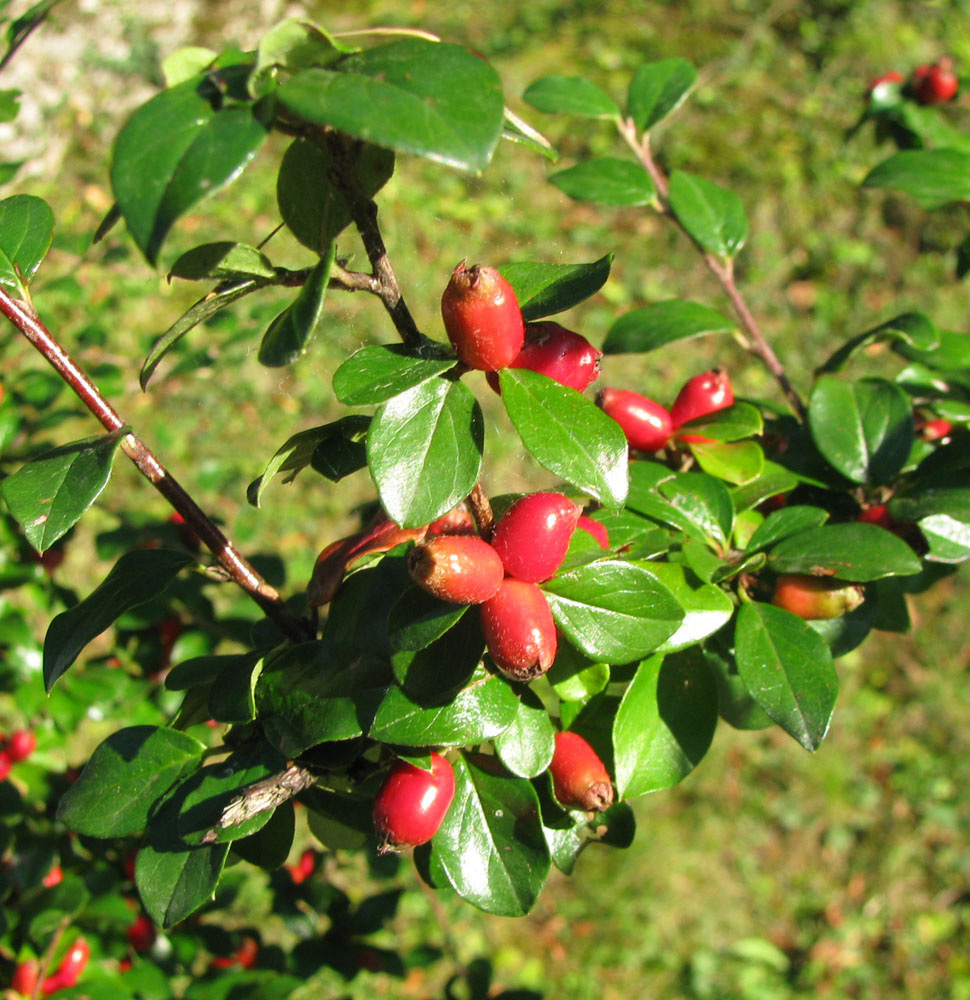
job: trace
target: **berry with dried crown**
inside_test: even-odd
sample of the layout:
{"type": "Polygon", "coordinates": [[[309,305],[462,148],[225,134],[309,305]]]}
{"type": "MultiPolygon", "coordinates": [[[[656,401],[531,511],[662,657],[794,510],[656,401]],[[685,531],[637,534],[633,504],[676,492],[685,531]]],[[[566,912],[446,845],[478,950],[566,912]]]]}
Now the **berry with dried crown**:
{"type": "Polygon", "coordinates": [[[552,577],[565,557],[573,531],[582,512],[582,507],[561,493],[551,492],[540,492],[523,497],[513,503],[498,521],[492,537],[492,545],[500,557],[508,575],[522,581],[539,583],[552,577]]]}
{"type": "Polygon", "coordinates": [[[445,758],[434,751],[431,755],[431,770],[427,771],[400,759],[393,764],[378,792],[373,803],[373,816],[381,853],[417,846],[428,842],[434,837],[442,823],[454,796],[455,782],[453,770],[445,758]]]}
{"type": "Polygon", "coordinates": [[[443,600],[459,604],[480,604],[496,594],[505,575],[502,561],[495,549],[477,535],[441,535],[416,545],[411,551],[408,562],[410,575],[424,590],[443,600]]]}
{"type": "Polygon", "coordinates": [[[614,797],[613,788],[606,768],[589,743],[577,733],[567,731],[556,733],[554,754],[549,768],[553,781],[556,799],[565,807],[603,812],[612,805],[614,797]]]}
{"type": "Polygon", "coordinates": [[[605,413],[617,422],[623,430],[631,449],[651,453],[663,449],[669,441],[673,426],[670,413],[660,404],[631,390],[605,388],[598,396],[597,403],[605,413]]]}
{"type": "Polygon", "coordinates": [[[776,581],[772,602],[776,606],[789,611],[806,620],[825,620],[839,617],[857,608],[865,600],[861,586],[828,577],[821,577],[804,574],[782,574],[776,581]]]}
{"type": "Polygon", "coordinates": [[[470,368],[487,371],[495,371],[506,367],[516,358],[523,346],[525,333],[523,318],[513,289],[495,268],[485,265],[475,265],[469,268],[462,261],[456,268],[442,297],[441,310],[447,334],[461,361],[470,368]]]}
{"type": "Polygon", "coordinates": [[[546,597],[536,584],[506,577],[495,596],[481,605],[481,622],[489,654],[502,674],[513,681],[526,682],[543,674],[551,667],[556,655],[557,639],[554,621],[546,597]]]}

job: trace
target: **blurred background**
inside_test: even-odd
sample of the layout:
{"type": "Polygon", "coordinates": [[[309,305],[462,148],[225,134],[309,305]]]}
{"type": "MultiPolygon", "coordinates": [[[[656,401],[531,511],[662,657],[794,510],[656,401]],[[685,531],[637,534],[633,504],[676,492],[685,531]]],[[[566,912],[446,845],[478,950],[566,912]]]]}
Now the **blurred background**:
{"type": "MultiPolygon", "coordinates": [[[[621,155],[609,125],[543,117],[520,100],[528,83],[548,73],[584,74],[622,102],[630,75],[645,60],[682,55],[697,65],[701,80],[690,101],[658,130],[655,149],[666,168],[682,167],[734,189],[746,204],[752,232],[737,264],[743,290],[796,385],[805,391],[813,368],[842,339],[907,310],[923,311],[941,328],[967,330],[970,290],[954,277],[955,248],[969,228],[966,206],[928,214],[906,198],[858,187],[869,169],[891,152],[860,119],[870,78],[948,55],[970,76],[970,4],[905,0],[690,0],[638,2],[521,0],[489,5],[431,0],[287,4],[272,0],[178,0],[164,3],[79,0],[59,6],[3,73],[2,87],[25,90],[19,119],[0,128],[4,159],[26,161],[1,194],[30,193],[49,199],[58,221],[54,248],[32,287],[40,316],[100,382],[115,406],[246,552],[277,554],[274,582],[288,595],[303,588],[318,550],[357,526],[354,507],[373,498],[372,485],[360,474],[333,486],[305,473],[292,484],[270,486],[259,511],[246,504],[245,490],[288,435],[339,416],[329,376],[349,350],[394,338],[378,302],[332,294],[315,340],[297,365],[269,370],[255,360],[261,332],[286,303],[273,292],[249,299],[186,336],[142,394],[137,375],[151,342],[201,294],[200,287],[165,281],[165,264],[205,239],[262,240],[277,224],[273,173],[286,141],[276,136],[239,182],[175,226],[156,274],[119,227],[96,246],[91,236],[112,202],[107,173],[111,142],[128,114],[161,84],[160,60],[182,45],[247,48],[284,16],[309,16],[335,32],[394,24],[420,27],[478,50],[500,71],[509,105],[552,139],[563,167],[588,151],[621,155]]],[[[970,998],[970,637],[965,626],[970,577],[965,569],[913,603],[914,636],[875,637],[838,663],[843,686],[829,738],[812,756],[778,730],[742,734],[722,723],[704,764],[678,788],[637,802],[638,837],[624,853],[591,847],[569,879],[554,874],[532,915],[518,920],[494,919],[448,899],[437,914],[418,893],[407,899],[392,929],[400,938],[449,940],[461,962],[487,954],[502,986],[533,989],[560,1000],[624,1000],[631,997],[779,1000],[797,996],[970,998]]],[[[551,165],[522,147],[503,143],[490,170],[476,178],[404,157],[379,199],[385,236],[406,297],[424,332],[440,339],[439,296],[457,260],[581,262],[615,252],[614,272],[601,293],[561,318],[598,345],[618,314],[656,300],[678,296],[730,309],[687,243],[648,212],[573,203],[544,180],[551,165]]],[[[726,339],[708,338],[653,356],[607,358],[602,380],[670,403],[683,379],[716,363],[730,367],[738,394],[777,398],[772,382],[726,339]]],[[[69,542],[58,579],[87,593],[108,569],[94,540],[133,510],[164,522],[165,503],[119,459],[112,484],[69,542]]],[[[486,488],[492,493],[541,488],[549,477],[517,452],[483,383],[473,385],[493,419],[486,445],[486,488]]],[[[440,985],[414,977],[372,977],[370,996],[440,996],[440,985]]],[[[307,252],[281,234],[270,243],[274,264],[306,266],[307,252]]],[[[93,421],[80,415],[75,426],[59,427],[51,443],[97,432],[93,421]]],[[[43,370],[42,360],[13,345],[3,364],[43,370]]],[[[950,113],[957,126],[970,124],[970,96],[960,96],[950,113]]],[[[899,363],[879,352],[869,357],[874,372],[893,373],[899,363]]],[[[361,251],[347,234],[340,253],[361,251]]],[[[78,734],[78,754],[97,740],[78,734]]]]}

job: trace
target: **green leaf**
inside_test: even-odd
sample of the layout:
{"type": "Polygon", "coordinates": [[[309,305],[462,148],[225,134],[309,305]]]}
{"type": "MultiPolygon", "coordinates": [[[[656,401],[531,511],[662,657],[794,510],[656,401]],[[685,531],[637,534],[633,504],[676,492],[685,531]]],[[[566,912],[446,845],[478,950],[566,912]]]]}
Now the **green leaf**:
{"type": "Polygon", "coordinates": [[[915,198],[922,207],[928,209],[938,208],[949,203],[970,200],[970,153],[949,149],[907,150],[896,153],[873,168],[863,181],[864,187],[889,188],[901,191],[915,198]]]}
{"type": "Polygon", "coordinates": [[[397,687],[390,688],[379,706],[368,734],[373,739],[404,746],[469,746],[494,738],[511,724],[515,718],[519,702],[511,686],[502,678],[479,668],[473,675],[468,685],[452,697],[450,692],[444,692],[443,703],[431,705],[422,704],[397,687]]]}
{"type": "MultiPolygon", "coordinates": [[[[403,691],[411,701],[426,707],[439,707],[468,682],[486,650],[478,614],[462,614],[453,619],[453,625],[419,650],[397,649],[392,656],[392,666],[403,691]]],[[[408,630],[405,637],[413,643],[417,642],[418,626],[408,630]]],[[[434,622],[436,630],[448,617],[443,616],[434,622]]],[[[392,644],[401,638],[401,632],[391,635],[392,644]]],[[[392,609],[392,615],[399,612],[400,600],[392,609]]],[[[390,615],[387,627],[390,631],[392,624],[390,615]]]]}
{"type": "Polygon", "coordinates": [[[554,730],[546,708],[531,689],[525,688],[521,693],[517,712],[510,725],[492,741],[499,758],[508,770],[521,777],[529,778],[537,776],[546,770],[552,759],[555,742],[554,730]]]}
{"type": "Polygon", "coordinates": [[[414,586],[404,591],[391,609],[387,621],[387,629],[392,649],[396,651],[417,651],[428,648],[456,625],[469,609],[469,605],[458,605],[436,598],[420,587],[414,586]]]}
{"type": "Polygon", "coordinates": [[[294,302],[275,317],[264,335],[259,349],[258,360],[267,367],[279,367],[294,363],[305,350],[322,314],[331,273],[335,258],[336,246],[332,243],[326,253],[312,270],[294,302]]]}
{"type": "Polygon", "coordinates": [[[561,701],[569,701],[586,702],[593,696],[605,689],[610,680],[610,669],[608,664],[592,662],[561,635],[558,642],[555,661],[545,676],[561,701]]]}
{"type": "Polygon", "coordinates": [[[259,507],[265,489],[277,474],[284,474],[283,483],[291,483],[300,471],[310,465],[319,446],[336,440],[354,443],[362,440],[370,425],[370,418],[362,415],[351,415],[325,425],[300,432],[288,439],[280,448],[268,464],[262,475],[251,483],[247,490],[247,501],[254,506],[259,507]]]}
{"type": "Polygon", "coordinates": [[[201,845],[208,832],[218,830],[213,843],[230,842],[258,831],[268,822],[274,811],[267,808],[244,821],[216,830],[225,808],[250,785],[283,772],[287,765],[286,758],[278,751],[260,742],[237,749],[224,760],[204,766],[190,776],[180,789],[176,832],[186,845],[201,845]]]}
{"type": "MultiPolygon", "coordinates": [[[[307,140],[296,139],[283,156],[277,179],[277,203],[284,222],[299,241],[314,252],[322,253],[353,220],[351,211],[342,192],[336,187],[331,179],[334,164],[330,150],[307,140]]],[[[344,154],[350,159],[345,169],[352,169],[362,196],[372,199],[390,179],[394,170],[394,155],[391,150],[365,143],[344,154]]]]}
{"type": "Polygon", "coordinates": [[[112,188],[131,234],[151,265],[156,263],[164,239],[175,221],[205,196],[217,192],[235,180],[260,149],[267,135],[267,126],[250,106],[232,106],[219,110],[214,107],[215,88],[206,77],[196,77],[161,93],[136,110],[115,141],[111,171],[112,188]]]}
{"type": "Polygon", "coordinates": [[[326,67],[357,49],[336,38],[321,26],[308,19],[290,18],[276,25],[260,38],[256,54],[256,63],[250,79],[250,90],[257,94],[262,80],[270,76],[273,70],[280,69],[291,72],[312,66],[326,67]]]}
{"type": "Polygon", "coordinates": [[[654,656],[640,663],[632,681],[625,692],[615,719],[612,738],[617,791],[620,798],[630,798],[677,784],[699,763],[711,744],[718,717],[716,683],[700,651],[694,649],[678,656],[654,656]]]}
{"type": "Polygon", "coordinates": [[[890,532],[871,524],[851,522],[839,524],[827,524],[791,535],[776,544],[769,552],[769,567],[777,573],[796,573],[829,574],[854,582],[866,582],[888,576],[908,576],[919,572],[921,567],[919,558],[907,544],[890,532]]]}
{"type": "Polygon", "coordinates": [[[683,424],[677,430],[678,434],[694,434],[709,438],[719,442],[732,442],[747,437],[760,435],[763,431],[764,423],[760,411],[753,405],[742,402],[736,402],[731,406],[683,424]]]}
{"type": "Polygon", "coordinates": [[[690,236],[705,249],[722,257],[733,257],[742,247],[748,235],[748,222],[742,202],[734,193],[708,180],[676,169],[670,176],[669,197],[671,208],[690,236]]]}
{"type": "Polygon", "coordinates": [[[19,113],[20,107],[20,100],[22,96],[22,91],[15,89],[0,90],[0,123],[6,123],[15,120],[19,113]]]}
{"type": "Polygon", "coordinates": [[[188,280],[253,278],[276,279],[276,272],[270,260],[257,248],[247,244],[222,241],[198,246],[179,257],[170,269],[169,276],[188,280]]]}
{"type": "Polygon", "coordinates": [[[86,599],[52,619],[45,638],[43,671],[46,688],[48,692],[75,660],[86,644],[104,631],[124,613],[162,594],[180,571],[195,561],[190,554],[164,549],[139,549],[127,553],[120,558],[103,582],[86,599]]]}
{"type": "Polygon", "coordinates": [[[489,64],[459,46],[411,38],[383,45],[346,58],[339,63],[339,72],[314,67],[298,72],[278,90],[279,100],[287,110],[311,123],[326,125],[380,146],[420,156],[463,169],[479,171],[488,165],[501,134],[504,117],[504,100],[498,76],[489,64]]]}
{"type": "Polygon", "coordinates": [[[639,67],[633,75],[628,94],[628,113],[639,130],[646,132],[678,107],[690,92],[697,80],[696,68],[685,59],[673,58],[652,62],[639,67]]]}
{"type": "Polygon", "coordinates": [[[24,287],[30,280],[49,250],[52,240],[55,222],[52,210],[43,199],[30,195],[14,195],[0,201],[0,284],[23,297],[24,287]]]}
{"type": "Polygon", "coordinates": [[[738,513],[752,509],[770,497],[788,492],[798,485],[800,478],[790,471],[775,463],[766,460],[764,473],[754,481],[734,488],[730,491],[735,508],[738,513]]]}
{"type": "Polygon", "coordinates": [[[816,384],[809,403],[808,422],[815,445],[833,467],[853,482],[878,485],[891,482],[906,463],[914,438],[912,409],[906,394],[895,384],[879,379],[866,379],[855,382],[843,382],[832,376],[823,376],[816,384]]]}
{"type": "Polygon", "coordinates": [[[166,87],[171,88],[199,75],[213,65],[219,54],[214,50],[203,47],[187,46],[178,49],[171,53],[162,60],[161,67],[166,87]]]}
{"type": "Polygon", "coordinates": [[[452,356],[442,357],[425,348],[416,349],[398,344],[363,347],[338,367],[333,377],[334,393],[339,401],[349,406],[380,404],[454,367],[457,360],[452,356]]]}
{"type": "Polygon", "coordinates": [[[243,723],[253,720],[256,714],[255,695],[255,686],[262,668],[262,661],[258,653],[251,653],[236,657],[232,657],[215,679],[209,693],[208,706],[211,717],[218,721],[228,723],[243,723]]]}
{"type": "Polygon", "coordinates": [[[382,404],[373,418],[367,437],[368,464],[383,506],[390,517],[403,527],[416,527],[428,523],[451,509],[469,494],[477,482],[481,469],[484,430],[481,409],[473,394],[460,382],[435,377],[419,384],[382,404]]]}
{"type": "Polygon", "coordinates": [[[641,566],[618,560],[603,560],[559,575],[543,585],[555,622],[572,644],[593,660],[615,663],[627,663],[653,652],[680,627],[685,615],[668,589],[641,566]]]}
{"type": "Polygon", "coordinates": [[[635,564],[656,578],[671,594],[685,613],[680,626],[657,650],[661,653],[672,652],[697,643],[716,632],[730,620],[734,611],[734,605],[728,594],[718,586],[704,583],[682,564],[654,561],[641,561],[635,564]]]}
{"type": "Polygon", "coordinates": [[[244,279],[221,286],[198,301],[166,330],[154,343],[143,364],[139,379],[141,389],[145,389],[161,360],[188,332],[237,300],[265,286],[266,282],[261,279],[244,279]]]}
{"type": "Polygon", "coordinates": [[[910,360],[944,372],[963,372],[970,367],[970,334],[964,331],[934,330],[934,339],[926,338],[921,340],[916,338],[897,338],[892,345],[895,352],[910,360]]]}
{"type": "Polygon", "coordinates": [[[116,731],[97,747],[78,779],[61,798],[58,808],[58,818],[72,830],[83,835],[105,838],[129,836],[145,828],[154,804],[181,776],[201,762],[204,745],[187,734],[171,729],[148,726],[135,726],[116,731]]]}
{"type": "Polygon", "coordinates": [[[819,527],[827,522],[829,516],[828,512],[821,508],[808,505],[794,505],[784,507],[771,513],[755,531],[745,548],[745,553],[753,553],[770,547],[784,538],[808,529],[819,527]]]}
{"type": "Polygon", "coordinates": [[[860,351],[874,344],[888,342],[898,349],[907,346],[920,351],[933,351],[939,343],[939,334],[932,322],[921,313],[905,313],[851,338],[831,355],[816,371],[816,376],[841,371],[851,358],[860,351]]]}
{"type": "Polygon", "coordinates": [[[970,489],[964,476],[942,477],[931,473],[926,479],[922,477],[911,485],[909,495],[901,494],[889,504],[892,517],[917,523],[929,547],[927,559],[934,562],[957,563],[966,560],[970,554],[970,489]]]}
{"type": "Polygon", "coordinates": [[[611,269],[613,254],[607,254],[594,262],[577,264],[556,264],[529,262],[509,264],[499,268],[500,273],[513,287],[524,318],[528,322],[561,312],[591,297],[605,284],[611,269]]]}
{"type": "Polygon", "coordinates": [[[152,818],[145,843],[138,852],[135,868],[135,881],[145,910],[154,921],[163,928],[171,927],[200,907],[210,898],[218,883],[229,849],[228,843],[186,849],[184,842],[177,835],[176,828],[182,796],[180,787],[161,807],[152,818]]]}
{"type": "Polygon", "coordinates": [[[686,517],[691,525],[700,536],[721,546],[725,545],[733,530],[734,516],[733,504],[729,491],[721,481],[703,473],[684,473],[658,484],[659,492],[686,517]]]}
{"type": "Polygon", "coordinates": [[[528,451],[542,466],[583,492],[588,493],[609,508],[620,507],[626,498],[628,486],[628,452],[626,439],[620,426],[591,401],[576,391],[528,369],[508,369],[501,370],[499,377],[503,401],[510,419],[528,451]]]}
{"type": "Polygon", "coordinates": [[[608,332],[603,348],[604,353],[611,354],[648,352],[677,341],[710,333],[723,333],[732,331],[736,324],[715,310],[697,303],[675,299],[669,299],[627,312],[615,321],[608,332]]]}
{"type": "Polygon", "coordinates": [[[279,868],[285,863],[293,844],[295,829],[295,809],[291,799],[273,810],[269,819],[261,829],[250,835],[233,841],[232,847],[233,853],[249,863],[267,870],[273,870],[279,868]]]}
{"type": "Polygon", "coordinates": [[[759,445],[754,442],[742,442],[726,443],[722,442],[700,443],[691,442],[689,447],[703,472],[733,485],[740,485],[757,480],[763,472],[765,463],[764,453],[759,445]]]}
{"type": "Polygon", "coordinates": [[[468,755],[453,762],[457,788],[452,804],[432,842],[433,850],[454,890],[469,903],[487,912],[505,916],[521,916],[529,911],[538,897],[549,871],[550,855],[539,820],[539,803],[531,783],[524,779],[510,776],[495,768],[493,759],[468,755]]]}
{"type": "Polygon", "coordinates": [[[551,75],[533,82],[522,95],[524,101],[540,111],[553,114],[560,113],[595,118],[612,118],[620,116],[620,109],[609,95],[583,77],[575,76],[551,75]]]}
{"type": "Polygon", "coordinates": [[[817,749],[828,731],[838,691],[838,679],[827,644],[805,621],[790,612],[767,604],[753,602],[742,605],[738,615],[735,637],[736,656],[739,673],[748,691],[769,717],[811,752],[817,749]]]}
{"type": "Polygon", "coordinates": [[[129,429],[123,428],[109,434],[64,445],[34,459],[1,482],[0,491],[11,515],[20,523],[28,540],[38,552],[44,552],[75,525],[107,485],[116,451],[129,429]]]}
{"type": "Polygon", "coordinates": [[[568,196],[576,200],[595,202],[611,206],[640,206],[653,204],[656,199],[655,187],[649,175],[642,166],[628,160],[611,157],[599,157],[580,162],[574,166],[550,175],[548,180],[568,196]]]}

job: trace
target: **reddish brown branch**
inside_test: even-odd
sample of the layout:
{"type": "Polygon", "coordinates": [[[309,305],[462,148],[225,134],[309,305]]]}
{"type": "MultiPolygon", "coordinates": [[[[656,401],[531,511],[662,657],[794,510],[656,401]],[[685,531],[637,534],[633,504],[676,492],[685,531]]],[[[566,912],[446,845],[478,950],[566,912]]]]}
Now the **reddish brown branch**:
{"type": "MultiPolygon", "coordinates": [[[[263,610],[285,635],[297,642],[313,637],[309,625],[292,614],[275,589],[263,579],[148,448],[135,434],[129,433],[122,440],[121,449],[205,543],[229,575],[263,610]]],[[[33,308],[13,298],[6,289],[0,287],[0,309],[46,359],[109,433],[128,425],[103,397],[97,387],[71,358],[40,320],[33,308]]]]}

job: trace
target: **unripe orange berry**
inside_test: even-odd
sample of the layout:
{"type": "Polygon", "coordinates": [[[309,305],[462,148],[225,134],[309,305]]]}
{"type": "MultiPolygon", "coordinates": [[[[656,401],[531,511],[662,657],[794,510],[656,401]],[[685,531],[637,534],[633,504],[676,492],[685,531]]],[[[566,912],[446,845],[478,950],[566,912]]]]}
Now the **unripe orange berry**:
{"type": "Polygon", "coordinates": [[[495,371],[506,367],[516,358],[524,343],[524,321],[513,289],[495,268],[485,265],[474,265],[468,269],[462,261],[456,268],[442,297],[441,310],[447,334],[461,361],[470,368],[487,371],[495,371]]]}
{"type": "Polygon", "coordinates": [[[614,797],[612,784],[605,766],[588,742],[577,733],[567,731],[556,733],[554,754],[549,768],[553,779],[555,796],[560,803],[569,808],[578,808],[591,811],[604,811],[612,805],[614,797]]]}
{"type": "Polygon", "coordinates": [[[858,607],[864,600],[863,589],[857,585],[828,577],[821,577],[805,574],[782,574],[776,581],[772,604],[793,613],[806,620],[821,620],[839,617],[858,607]]]}

